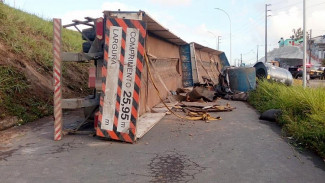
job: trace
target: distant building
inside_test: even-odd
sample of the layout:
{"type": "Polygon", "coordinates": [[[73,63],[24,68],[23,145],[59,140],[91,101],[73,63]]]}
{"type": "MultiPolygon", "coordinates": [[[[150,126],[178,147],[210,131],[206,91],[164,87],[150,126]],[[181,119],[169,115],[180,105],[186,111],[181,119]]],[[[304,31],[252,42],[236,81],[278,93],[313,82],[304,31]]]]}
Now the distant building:
{"type": "MultiPolygon", "coordinates": [[[[267,59],[268,62],[277,61],[279,62],[280,66],[281,67],[285,68],[294,67],[298,65],[302,65],[303,63],[303,39],[296,40],[292,39],[288,39],[284,40],[285,39],[281,38],[278,43],[279,43],[279,48],[275,48],[271,51],[266,54],[268,55],[267,59]]],[[[325,57],[325,35],[321,36],[319,36],[315,37],[308,41],[307,48],[307,60],[306,58],[307,63],[311,64],[317,67],[321,66],[322,61],[325,57]]],[[[260,61],[264,61],[264,57],[259,60],[260,61]]]]}
{"type": "MultiPolygon", "coordinates": [[[[276,48],[271,51],[267,53],[268,57],[268,62],[274,61],[278,61],[280,63],[280,67],[287,68],[299,65],[302,65],[303,57],[303,39],[296,40],[292,39],[285,39],[285,41],[282,37],[278,42],[279,44],[279,48],[276,48]]],[[[309,41],[308,39],[307,50],[307,54],[306,58],[307,63],[311,64],[317,67],[322,65],[321,64],[323,59],[324,61],[325,57],[325,35],[321,35],[323,36],[318,36],[310,39],[309,41]]],[[[264,61],[264,57],[259,60],[264,61]]]]}
{"type": "Polygon", "coordinates": [[[310,47],[310,49],[308,48],[309,53],[311,50],[311,57],[316,60],[321,61],[325,59],[325,35],[321,35],[323,36],[318,36],[311,39],[309,43],[310,47]]]}
{"type": "Polygon", "coordinates": [[[296,46],[300,45],[303,41],[303,39],[296,40],[292,39],[288,39],[284,40],[282,37],[278,43],[279,43],[279,48],[286,46],[296,46]]]}

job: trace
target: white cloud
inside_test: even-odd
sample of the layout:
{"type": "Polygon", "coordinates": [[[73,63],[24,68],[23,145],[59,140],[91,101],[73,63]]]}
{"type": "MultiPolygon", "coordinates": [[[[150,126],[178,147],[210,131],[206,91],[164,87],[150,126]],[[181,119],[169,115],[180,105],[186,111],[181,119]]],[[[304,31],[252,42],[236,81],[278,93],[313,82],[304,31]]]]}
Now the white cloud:
{"type": "Polygon", "coordinates": [[[191,0],[147,0],[151,3],[155,3],[155,4],[159,3],[157,4],[172,6],[189,5],[191,4],[191,0]]]}
{"type": "Polygon", "coordinates": [[[172,16],[166,12],[161,11],[159,12],[150,12],[148,11],[150,16],[154,18],[158,23],[162,25],[177,36],[178,36],[182,39],[187,42],[196,42],[205,46],[211,47],[212,48],[216,48],[216,39],[218,39],[214,36],[220,36],[221,32],[217,29],[209,28],[206,23],[202,23],[195,26],[189,26],[180,22],[173,16],[172,16]],[[208,33],[211,32],[213,33],[208,33]]]}
{"type": "Polygon", "coordinates": [[[297,7],[292,7],[287,11],[283,11],[278,13],[277,15],[273,16],[269,19],[270,21],[270,25],[269,29],[270,31],[270,35],[276,39],[276,38],[280,39],[280,37],[289,38],[292,34],[292,30],[297,28],[302,27],[302,16],[299,11],[297,7]]]}
{"type": "Polygon", "coordinates": [[[106,2],[104,3],[103,3],[101,11],[102,10],[108,10],[117,11],[119,9],[122,11],[136,11],[136,9],[133,9],[135,8],[128,5],[118,2],[106,2]]]}
{"type": "MultiPolygon", "coordinates": [[[[119,9],[122,11],[138,11],[135,8],[119,2],[106,2],[102,4],[100,8],[96,9],[80,10],[71,11],[59,17],[60,18],[62,18],[62,23],[63,25],[68,24],[73,22],[71,21],[75,19],[80,20],[84,20],[84,17],[90,17],[94,18],[103,17],[103,11],[107,10],[116,11],[119,9]]],[[[77,26],[81,29],[85,28],[87,26],[85,26],[79,25],[81,26],[77,26]]]]}
{"type": "MultiPolygon", "coordinates": [[[[277,42],[281,37],[288,38],[293,34],[292,29],[303,28],[303,15],[302,8],[298,5],[290,8],[286,10],[280,11],[270,18],[270,24],[269,28],[270,32],[270,37],[272,42],[277,42]]],[[[322,9],[322,6],[320,7],[315,6],[320,2],[315,1],[307,7],[307,20],[306,29],[308,32],[311,28],[313,31],[313,37],[325,33],[318,30],[325,30],[325,24],[323,24],[323,20],[325,20],[325,13],[322,9]]]]}

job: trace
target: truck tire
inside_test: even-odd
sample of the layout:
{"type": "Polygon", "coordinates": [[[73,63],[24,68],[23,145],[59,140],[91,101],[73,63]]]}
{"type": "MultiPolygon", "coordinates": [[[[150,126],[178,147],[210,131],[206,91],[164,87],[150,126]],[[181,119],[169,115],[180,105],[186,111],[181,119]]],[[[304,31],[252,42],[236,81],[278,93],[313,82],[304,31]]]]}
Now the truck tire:
{"type": "Polygon", "coordinates": [[[83,29],[82,32],[82,39],[84,40],[88,40],[83,36],[86,36],[90,41],[94,41],[96,37],[96,33],[94,28],[89,28],[87,29],[83,29]]]}
{"type": "Polygon", "coordinates": [[[88,53],[91,47],[91,43],[89,42],[84,42],[82,45],[82,49],[84,53],[88,53]]]}

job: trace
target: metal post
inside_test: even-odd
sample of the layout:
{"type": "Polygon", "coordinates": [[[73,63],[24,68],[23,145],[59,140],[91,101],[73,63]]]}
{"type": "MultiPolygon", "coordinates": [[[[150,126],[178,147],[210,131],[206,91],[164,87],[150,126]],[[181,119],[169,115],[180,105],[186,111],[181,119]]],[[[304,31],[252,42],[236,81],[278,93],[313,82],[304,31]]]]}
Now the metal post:
{"type": "Polygon", "coordinates": [[[265,6],[265,64],[267,61],[267,3],[265,6]]]}
{"type": "Polygon", "coordinates": [[[307,83],[306,78],[306,48],[307,44],[306,35],[306,0],[303,0],[303,86],[305,89],[306,85],[306,81],[307,83]]]}
{"type": "Polygon", "coordinates": [[[266,8],[270,5],[269,4],[265,4],[265,64],[267,61],[267,20],[268,14],[267,16],[268,9],[266,8]]]}
{"type": "Polygon", "coordinates": [[[62,84],[61,75],[61,70],[62,72],[61,63],[61,19],[55,19],[54,17],[53,22],[53,57],[54,61],[53,68],[54,88],[54,140],[56,141],[61,140],[62,136],[62,128],[63,124],[62,119],[62,104],[61,106],[62,100],[62,93],[61,82],[62,84]]]}
{"type": "MultiPolygon", "coordinates": [[[[219,50],[219,41],[216,37],[216,50],[219,50]]],[[[219,37],[219,36],[218,35],[218,37],[219,37]]]]}
{"type": "Polygon", "coordinates": [[[232,32],[231,28],[232,30],[231,25],[231,20],[228,14],[227,13],[230,23],[230,63],[232,60],[232,35],[231,30],[232,32]]]}
{"type": "Polygon", "coordinates": [[[267,17],[270,16],[267,12],[271,10],[268,10],[268,6],[271,6],[271,4],[265,4],[265,64],[267,61],[267,17]]]}
{"type": "Polygon", "coordinates": [[[311,64],[312,48],[311,50],[312,40],[312,29],[310,29],[309,42],[309,64],[311,64]]]}
{"type": "Polygon", "coordinates": [[[257,58],[256,62],[258,62],[258,57],[259,45],[257,45],[257,58]]]}
{"type": "Polygon", "coordinates": [[[242,66],[242,53],[241,55],[241,59],[240,66],[242,66]]]}
{"type": "Polygon", "coordinates": [[[217,50],[221,49],[220,48],[220,40],[221,36],[218,36],[218,49],[217,50]]]}
{"type": "Polygon", "coordinates": [[[229,20],[230,26],[230,64],[232,61],[232,32],[231,34],[232,29],[231,26],[232,28],[231,23],[231,19],[228,13],[224,10],[219,8],[214,8],[221,11],[225,13],[227,16],[229,20]]]}

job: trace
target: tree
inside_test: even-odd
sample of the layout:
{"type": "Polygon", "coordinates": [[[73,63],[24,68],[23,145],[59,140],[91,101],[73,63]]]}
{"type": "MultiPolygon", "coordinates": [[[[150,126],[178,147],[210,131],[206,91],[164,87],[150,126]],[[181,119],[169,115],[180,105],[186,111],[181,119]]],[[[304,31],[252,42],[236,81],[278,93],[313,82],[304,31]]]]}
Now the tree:
{"type": "MultiPolygon", "coordinates": [[[[294,34],[290,37],[292,39],[296,41],[303,38],[303,29],[301,28],[297,28],[299,29],[294,29],[292,30],[294,34]]],[[[307,39],[309,39],[309,34],[307,31],[307,39]]]]}

